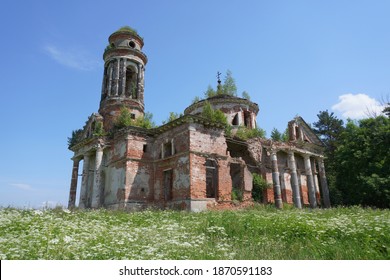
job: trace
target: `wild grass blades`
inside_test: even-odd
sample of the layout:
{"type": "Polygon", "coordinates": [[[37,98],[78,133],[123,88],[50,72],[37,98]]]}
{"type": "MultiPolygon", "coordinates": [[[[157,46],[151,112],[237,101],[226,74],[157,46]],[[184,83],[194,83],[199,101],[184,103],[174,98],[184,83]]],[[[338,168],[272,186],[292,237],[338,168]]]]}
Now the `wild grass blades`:
{"type": "Polygon", "coordinates": [[[199,213],[193,213],[173,211],[153,211],[133,212],[98,210],[87,211],[49,210],[24,210],[8,208],[0,209],[0,259],[179,259],[390,259],[390,210],[381,210],[363,209],[358,207],[348,208],[337,208],[325,210],[301,210],[291,209],[279,211],[271,207],[258,207],[250,209],[235,211],[214,211],[199,213]]]}

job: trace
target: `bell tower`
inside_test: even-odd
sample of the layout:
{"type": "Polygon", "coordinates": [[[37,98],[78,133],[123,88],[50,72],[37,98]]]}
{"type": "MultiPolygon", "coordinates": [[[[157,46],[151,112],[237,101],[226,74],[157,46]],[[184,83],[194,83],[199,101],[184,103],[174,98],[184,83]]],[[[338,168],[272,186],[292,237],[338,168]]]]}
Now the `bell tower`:
{"type": "Polygon", "coordinates": [[[105,130],[109,131],[113,126],[115,119],[119,114],[122,107],[127,107],[130,111],[131,115],[134,119],[144,115],[144,73],[147,60],[146,55],[141,51],[144,44],[143,40],[134,29],[126,26],[121,28],[109,36],[109,44],[106,48],[103,55],[104,63],[104,70],[100,105],[99,110],[99,114],[103,116],[105,130]]]}

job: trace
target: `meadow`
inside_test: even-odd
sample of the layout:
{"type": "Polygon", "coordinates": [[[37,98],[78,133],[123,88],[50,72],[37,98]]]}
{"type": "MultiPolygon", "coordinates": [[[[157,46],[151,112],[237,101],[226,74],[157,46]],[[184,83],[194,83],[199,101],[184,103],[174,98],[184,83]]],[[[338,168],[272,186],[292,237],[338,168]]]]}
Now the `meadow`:
{"type": "Polygon", "coordinates": [[[364,209],[359,207],[305,210],[291,209],[277,210],[273,207],[260,205],[249,209],[231,211],[212,211],[197,213],[149,210],[138,212],[110,211],[102,209],[96,210],[78,210],[70,211],[66,209],[28,210],[9,208],[0,209],[0,259],[84,259],[115,259],[146,260],[179,259],[205,260],[214,259],[222,260],[229,259],[271,259],[275,260],[290,259],[298,260],[307,259],[325,260],[390,259],[390,210],[382,210],[364,209]]]}

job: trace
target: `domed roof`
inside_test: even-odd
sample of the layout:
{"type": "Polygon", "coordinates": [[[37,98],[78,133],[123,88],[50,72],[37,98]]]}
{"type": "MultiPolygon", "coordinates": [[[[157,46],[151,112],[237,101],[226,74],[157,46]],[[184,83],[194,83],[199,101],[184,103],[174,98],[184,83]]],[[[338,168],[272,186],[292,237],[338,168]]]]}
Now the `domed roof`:
{"type": "Polygon", "coordinates": [[[213,105],[217,105],[217,104],[221,105],[224,104],[229,105],[227,104],[234,105],[243,105],[248,107],[256,114],[258,113],[259,109],[258,104],[253,102],[248,99],[235,96],[226,94],[218,94],[216,95],[199,101],[187,107],[184,111],[185,114],[190,114],[195,111],[199,108],[204,106],[205,102],[209,102],[213,105]]]}

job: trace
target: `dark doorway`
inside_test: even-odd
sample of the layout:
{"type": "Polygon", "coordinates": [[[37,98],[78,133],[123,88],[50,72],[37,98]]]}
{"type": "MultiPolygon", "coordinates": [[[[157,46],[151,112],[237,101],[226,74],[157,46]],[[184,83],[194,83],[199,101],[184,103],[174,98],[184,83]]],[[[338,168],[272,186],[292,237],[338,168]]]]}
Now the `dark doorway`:
{"type": "Polygon", "coordinates": [[[232,199],[241,201],[243,197],[243,177],[241,165],[237,163],[231,163],[230,166],[230,174],[232,182],[232,199]]]}
{"type": "Polygon", "coordinates": [[[172,200],[172,196],[173,178],[173,173],[171,168],[170,170],[168,170],[164,171],[163,176],[164,198],[165,201],[169,201],[172,200]]]}
{"type": "Polygon", "coordinates": [[[218,178],[218,168],[216,162],[213,160],[206,160],[206,197],[209,198],[217,198],[218,178]]]}

